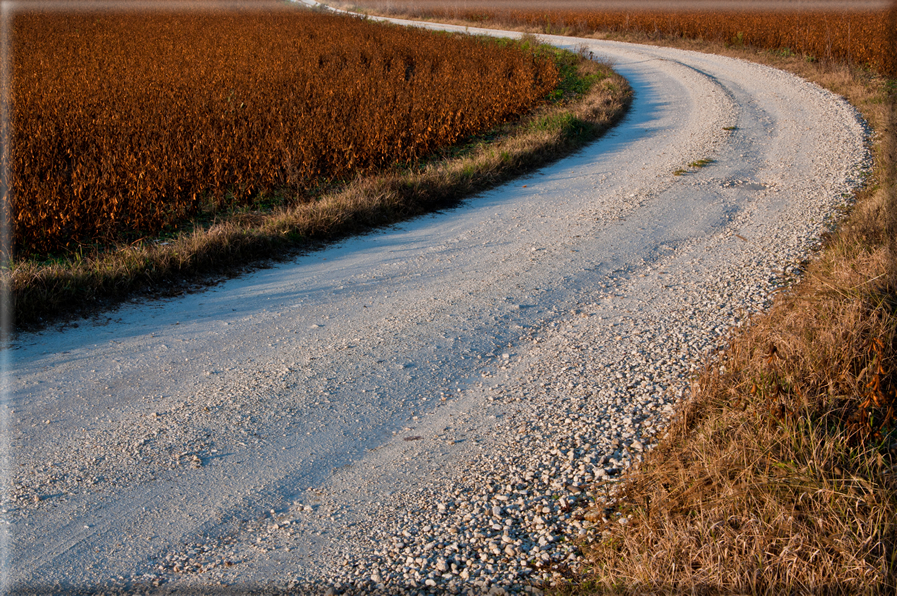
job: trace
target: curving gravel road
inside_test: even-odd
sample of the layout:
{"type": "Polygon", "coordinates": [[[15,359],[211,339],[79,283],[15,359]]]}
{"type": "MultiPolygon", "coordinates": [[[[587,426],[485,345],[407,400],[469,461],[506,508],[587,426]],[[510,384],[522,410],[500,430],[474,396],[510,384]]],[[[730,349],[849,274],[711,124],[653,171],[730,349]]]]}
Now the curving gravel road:
{"type": "Polygon", "coordinates": [[[637,95],[629,117],[603,139],[564,161],[465,202],[461,207],[349,241],[178,299],[128,305],[100,320],[19,337],[7,355],[12,364],[4,415],[14,462],[0,523],[11,534],[6,587],[24,589],[122,587],[146,584],[183,588],[285,586],[356,591],[470,587],[524,589],[579,563],[574,545],[563,537],[589,532],[582,507],[653,443],[688,386],[688,377],[711,350],[791,277],[869,165],[864,124],[845,101],[786,73],[732,59],[671,49],[559,37],[546,40],[564,47],[583,44],[629,79],[637,95]],[[687,164],[712,158],[705,168],[687,164]]]}

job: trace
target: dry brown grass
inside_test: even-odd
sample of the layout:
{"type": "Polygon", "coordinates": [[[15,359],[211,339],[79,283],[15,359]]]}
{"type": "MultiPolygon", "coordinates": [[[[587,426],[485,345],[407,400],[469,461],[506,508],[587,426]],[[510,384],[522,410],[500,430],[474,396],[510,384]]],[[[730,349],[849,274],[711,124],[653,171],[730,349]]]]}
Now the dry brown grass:
{"type": "Polygon", "coordinates": [[[695,384],[693,399],[661,444],[627,480],[618,501],[609,507],[631,517],[626,527],[609,522],[599,542],[587,549],[594,567],[579,592],[814,593],[886,593],[894,587],[894,558],[897,482],[894,476],[893,436],[895,319],[893,309],[880,303],[880,287],[847,295],[833,288],[852,288],[889,268],[880,254],[862,259],[863,271],[827,273],[823,263],[814,266],[807,281],[743,336],[695,384]]]}
{"type": "Polygon", "coordinates": [[[434,210],[451,207],[465,197],[570,153],[601,133],[622,117],[631,100],[631,91],[625,81],[606,66],[576,56],[575,65],[580,80],[590,75],[597,80],[588,92],[547,105],[517,123],[506,125],[461,147],[449,148],[418,167],[360,179],[318,197],[318,201],[277,208],[270,212],[240,212],[161,243],[149,241],[84,256],[78,254],[53,262],[20,259],[0,280],[9,286],[18,329],[29,329],[108,308],[136,294],[168,295],[183,293],[197,283],[202,284],[268,258],[276,258],[434,210]]]}

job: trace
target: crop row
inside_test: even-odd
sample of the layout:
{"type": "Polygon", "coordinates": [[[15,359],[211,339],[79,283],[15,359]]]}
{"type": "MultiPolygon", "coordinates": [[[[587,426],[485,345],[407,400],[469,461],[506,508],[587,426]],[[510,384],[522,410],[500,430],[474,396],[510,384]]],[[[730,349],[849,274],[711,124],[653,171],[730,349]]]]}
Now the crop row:
{"type": "Polygon", "coordinates": [[[560,0],[544,2],[536,8],[531,0],[508,0],[497,4],[483,0],[470,0],[460,5],[449,5],[427,0],[369,0],[368,4],[395,12],[406,12],[438,18],[452,18],[485,23],[533,26],[547,32],[586,34],[598,31],[616,33],[641,33],[650,36],[668,36],[707,40],[774,50],[784,50],[821,60],[846,61],[870,67],[890,77],[897,77],[897,57],[889,49],[897,36],[897,8],[872,10],[846,10],[851,7],[845,1],[844,10],[799,10],[799,1],[791,9],[786,1],[780,10],[752,11],[748,2],[719,2],[717,10],[684,10],[674,10],[678,4],[688,7],[689,3],[669,2],[670,9],[658,10],[640,10],[634,2],[632,9],[609,9],[601,9],[601,2],[594,3],[594,7],[585,8],[583,2],[560,0]]]}
{"type": "Polygon", "coordinates": [[[84,242],[115,242],[158,231],[198,213],[251,204],[275,194],[301,200],[314,185],[420,159],[428,152],[529,110],[557,84],[555,64],[516,47],[459,36],[381,25],[358,19],[285,9],[234,13],[33,13],[16,15],[13,30],[13,161],[12,192],[14,243],[17,254],[53,252],[84,242]]]}

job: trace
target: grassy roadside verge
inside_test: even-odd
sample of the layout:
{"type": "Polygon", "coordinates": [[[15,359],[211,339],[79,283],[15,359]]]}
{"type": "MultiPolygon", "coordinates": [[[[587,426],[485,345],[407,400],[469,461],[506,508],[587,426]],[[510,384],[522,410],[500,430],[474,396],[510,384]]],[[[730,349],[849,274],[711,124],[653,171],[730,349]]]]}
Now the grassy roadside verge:
{"type": "MultiPolygon", "coordinates": [[[[27,330],[105,310],[137,295],[175,295],[252,266],[356,234],[457,204],[464,198],[557,159],[595,139],[622,117],[631,102],[631,89],[611,68],[577,55],[544,46],[535,50],[553,54],[563,79],[546,104],[519,121],[469,140],[466,144],[444,150],[424,163],[353,181],[320,194],[315,201],[292,206],[276,206],[268,210],[236,212],[172,237],[119,246],[87,254],[75,253],[48,261],[18,260],[3,274],[13,305],[16,329],[27,330]]],[[[527,38],[522,43],[528,47],[535,41],[527,38]]]]}
{"type": "MultiPolygon", "coordinates": [[[[711,52],[759,62],[792,72],[846,97],[874,128],[874,174],[817,258],[807,264],[805,277],[777,300],[768,313],[755,319],[694,381],[692,398],[658,446],[624,479],[615,498],[598,504],[586,517],[595,522],[592,538],[581,546],[592,566],[557,592],[567,594],[668,594],[893,593],[897,588],[897,312],[897,83],[852,65],[820,62],[784,49],[776,51],[646,35],[615,35],[612,39],[711,52]]],[[[541,32],[504,23],[489,23],[495,27],[541,32]]]]}
{"type": "Polygon", "coordinates": [[[758,318],[694,381],[692,399],[662,442],[626,480],[616,501],[597,507],[600,531],[594,544],[584,546],[594,566],[588,575],[574,579],[565,591],[580,594],[603,593],[890,593],[897,588],[897,285],[897,84],[867,70],[846,64],[822,63],[785,51],[768,51],[688,40],[652,40],[656,43],[733,56],[788,70],[847,98],[874,128],[875,170],[866,187],[857,193],[855,205],[791,291],[779,297],[768,314],[758,318]],[[616,523],[626,515],[628,524],[616,523]]]}
{"type": "Polygon", "coordinates": [[[893,84],[843,65],[794,64],[792,70],[846,96],[876,128],[874,177],[858,197],[854,208],[816,260],[808,264],[804,279],[776,301],[769,313],[756,319],[694,382],[691,400],[662,441],[626,479],[617,498],[598,505],[593,518],[599,521],[594,543],[583,546],[593,564],[589,574],[572,580],[563,593],[761,593],[892,593],[897,587],[897,294],[897,175],[897,114],[893,84]]]}
{"type": "Polygon", "coordinates": [[[602,504],[594,513],[599,522],[595,543],[584,546],[593,565],[587,576],[573,579],[564,593],[586,594],[601,593],[892,593],[897,585],[897,497],[895,415],[897,379],[897,280],[894,245],[893,128],[889,128],[889,147],[879,146],[878,177],[820,258],[809,265],[805,279],[783,297],[694,382],[692,399],[660,444],[626,480],[617,499],[602,504]],[[624,516],[628,524],[615,523],[624,516]]]}

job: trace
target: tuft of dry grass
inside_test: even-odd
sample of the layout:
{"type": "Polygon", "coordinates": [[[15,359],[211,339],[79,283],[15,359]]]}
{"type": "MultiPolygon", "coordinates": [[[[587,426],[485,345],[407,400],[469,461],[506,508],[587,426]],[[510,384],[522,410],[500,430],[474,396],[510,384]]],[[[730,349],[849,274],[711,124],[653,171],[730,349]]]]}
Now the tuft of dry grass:
{"type": "Polygon", "coordinates": [[[897,537],[897,488],[894,423],[895,311],[878,302],[880,288],[845,294],[836,289],[850,277],[868,280],[869,272],[887,268],[878,255],[865,264],[871,269],[832,279],[814,266],[807,280],[731,346],[695,383],[693,398],[659,446],[627,480],[605,514],[630,516],[628,525],[606,524],[599,541],[586,548],[594,567],[576,593],[644,593],[649,591],[711,593],[886,593],[895,586],[894,548],[897,537]]]}
{"type": "MultiPolygon", "coordinates": [[[[427,162],[411,168],[358,179],[342,187],[324,192],[313,202],[275,208],[271,211],[241,211],[163,241],[150,240],[90,254],[75,253],[56,261],[18,260],[0,274],[10,290],[17,330],[32,329],[109,308],[137,294],[176,295],[263,261],[315,248],[321,244],[458,204],[462,199],[574,151],[601,134],[622,117],[632,100],[629,85],[607,66],[569,53],[554,56],[566,74],[557,98],[525,118],[438,154],[427,162]]],[[[532,36],[522,43],[537,43],[532,36]]]]}

